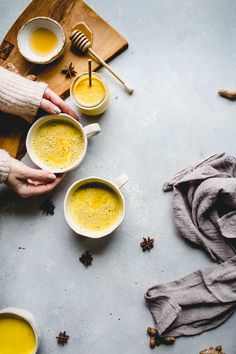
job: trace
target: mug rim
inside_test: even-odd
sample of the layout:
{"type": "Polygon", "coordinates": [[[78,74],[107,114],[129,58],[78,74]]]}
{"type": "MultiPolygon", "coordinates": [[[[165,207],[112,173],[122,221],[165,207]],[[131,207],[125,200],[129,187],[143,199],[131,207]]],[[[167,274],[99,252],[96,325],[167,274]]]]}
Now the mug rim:
{"type": "Polygon", "coordinates": [[[65,33],[60,23],[53,19],[49,17],[45,16],[38,16],[33,18],[32,18],[25,22],[21,27],[17,34],[17,46],[21,55],[27,60],[32,63],[41,65],[50,63],[57,59],[62,53],[64,51],[66,44],[66,38],[65,33]],[[58,48],[58,49],[57,53],[47,60],[33,60],[27,55],[25,53],[20,44],[19,36],[25,29],[30,23],[38,21],[39,20],[45,20],[52,23],[58,27],[62,35],[62,46],[58,48]]]}
{"type": "Polygon", "coordinates": [[[11,307],[9,307],[0,310],[0,319],[2,315],[3,316],[16,317],[17,317],[24,320],[26,322],[27,322],[33,331],[35,338],[35,348],[32,354],[36,354],[38,350],[40,342],[39,331],[37,328],[36,324],[34,322],[34,318],[32,314],[28,311],[23,309],[11,307]],[[31,317],[33,318],[27,318],[27,315],[31,317]],[[25,315],[23,314],[26,313],[25,315]]]}
{"type": "Polygon", "coordinates": [[[65,173],[70,171],[78,167],[82,162],[87,152],[88,139],[86,134],[84,128],[81,123],[72,117],[66,114],[61,114],[55,115],[51,114],[43,116],[36,120],[30,128],[27,134],[26,141],[26,149],[29,156],[33,163],[39,167],[40,168],[53,173],[65,173]],[[51,168],[36,158],[35,157],[32,146],[32,138],[33,130],[38,128],[43,124],[50,120],[54,120],[69,121],[74,125],[78,126],[83,135],[84,141],[84,150],[82,154],[78,160],[71,165],[65,168],[61,169],[51,168]]]}
{"type": "Polygon", "coordinates": [[[90,176],[78,180],[73,183],[68,189],[65,196],[64,201],[64,216],[68,225],[76,234],[84,237],[88,237],[92,239],[98,239],[109,235],[118,228],[123,221],[125,214],[126,206],[125,199],[120,189],[116,184],[116,183],[104,178],[95,176],[90,176]],[[67,205],[70,192],[71,192],[76,185],[80,186],[79,185],[84,182],[90,182],[90,180],[94,180],[94,182],[102,182],[102,184],[106,185],[110,185],[120,197],[122,202],[122,210],[121,215],[117,222],[111,227],[99,233],[94,231],[84,230],[86,231],[80,232],[83,230],[78,231],[75,224],[72,221],[67,205]]]}

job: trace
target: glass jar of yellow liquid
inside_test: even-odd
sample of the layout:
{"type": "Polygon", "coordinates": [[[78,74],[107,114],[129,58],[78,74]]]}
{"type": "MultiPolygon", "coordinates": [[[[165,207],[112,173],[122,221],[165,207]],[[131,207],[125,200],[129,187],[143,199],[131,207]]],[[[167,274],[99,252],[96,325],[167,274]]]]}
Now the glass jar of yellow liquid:
{"type": "Polygon", "coordinates": [[[101,77],[101,76],[96,73],[92,72],[91,87],[89,84],[89,77],[88,73],[84,73],[77,77],[72,84],[70,92],[72,99],[82,113],[90,116],[94,116],[99,115],[105,112],[108,107],[110,99],[110,94],[108,86],[105,82],[101,77]]]}

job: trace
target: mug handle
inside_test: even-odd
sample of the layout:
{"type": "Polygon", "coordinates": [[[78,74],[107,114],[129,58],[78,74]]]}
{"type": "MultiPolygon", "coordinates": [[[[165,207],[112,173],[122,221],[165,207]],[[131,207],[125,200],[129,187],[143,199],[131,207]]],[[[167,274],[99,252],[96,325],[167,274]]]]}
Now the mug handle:
{"type": "Polygon", "coordinates": [[[118,188],[119,189],[123,187],[129,180],[129,177],[125,174],[123,174],[119,176],[114,182],[115,184],[118,188]]]}
{"type": "Polygon", "coordinates": [[[99,132],[100,134],[101,129],[99,124],[97,123],[92,123],[94,124],[90,124],[84,127],[85,135],[86,133],[87,138],[89,138],[98,134],[99,132]]]}

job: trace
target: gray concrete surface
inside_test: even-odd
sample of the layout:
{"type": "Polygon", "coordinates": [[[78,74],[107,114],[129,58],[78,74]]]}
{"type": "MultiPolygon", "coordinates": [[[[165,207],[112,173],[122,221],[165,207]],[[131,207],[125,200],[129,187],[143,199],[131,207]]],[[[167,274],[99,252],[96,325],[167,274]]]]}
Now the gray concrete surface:
{"type": "MultiPolygon", "coordinates": [[[[79,169],[67,175],[63,182],[51,195],[56,207],[54,216],[42,216],[39,207],[43,198],[21,200],[7,191],[1,192],[0,281],[0,307],[15,306],[25,308],[33,313],[42,330],[41,354],[96,354],[142,354],[151,352],[145,331],[147,326],[153,324],[152,318],[144,303],[143,294],[151,285],[176,279],[192,271],[213,263],[206,255],[187,244],[177,235],[172,220],[171,194],[164,194],[161,189],[163,183],[176,172],[194,161],[205,158],[214,153],[224,151],[235,154],[236,102],[227,101],[217,95],[217,89],[222,86],[236,87],[236,28],[235,24],[236,0],[148,0],[144,1],[126,0],[111,1],[105,0],[88,0],[89,5],[93,7],[122,33],[129,40],[130,48],[111,63],[135,88],[134,96],[129,97],[109,74],[101,71],[111,87],[112,101],[109,109],[99,121],[102,128],[102,134],[90,141],[88,155],[79,169]],[[63,201],[66,190],[77,179],[91,175],[96,175],[113,179],[123,172],[130,176],[130,181],[123,189],[127,202],[127,213],[123,225],[111,236],[96,242],[78,237],[66,225],[63,215],[63,201]],[[149,253],[142,253],[139,244],[141,237],[149,235],[155,237],[155,248],[149,253]],[[88,248],[94,256],[93,266],[86,270],[79,261],[79,256],[88,248]],[[55,337],[60,330],[67,330],[71,339],[66,347],[58,347],[55,337]],[[26,247],[22,251],[17,247],[26,247]]],[[[235,314],[225,324],[214,330],[194,337],[178,339],[174,347],[161,347],[154,349],[154,353],[195,354],[208,346],[222,344],[226,354],[236,354],[235,332],[236,320],[235,314]]],[[[25,0],[0,0],[0,39],[29,2],[25,0]]]]}

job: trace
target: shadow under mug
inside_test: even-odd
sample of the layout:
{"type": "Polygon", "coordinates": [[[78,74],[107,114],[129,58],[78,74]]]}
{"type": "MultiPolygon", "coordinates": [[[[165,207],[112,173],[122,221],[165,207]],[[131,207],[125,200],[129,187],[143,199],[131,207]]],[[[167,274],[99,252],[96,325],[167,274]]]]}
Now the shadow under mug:
{"type": "Polygon", "coordinates": [[[0,320],[2,316],[3,317],[9,317],[18,318],[25,321],[27,323],[28,323],[31,328],[32,329],[35,336],[35,349],[32,353],[32,354],[36,354],[39,348],[40,340],[40,334],[39,327],[38,327],[32,314],[26,310],[18,308],[13,307],[10,307],[0,310],[0,320]]]}
{"type": "Polygon", "coordinates": [[[88,138],[96,135],[100,133],[101,129],[98,123],[94,123],[83,127],[77,120],[66,114],[62,113],[57,115],[47,115],[40,118],[32,125],[28,132],[26,140],[26,146],[27,152],[30,158],[34,163],[36,165],[41,168],[53,173],[63,173],[68,172],[76,168],[80,165],[84,158],[86,154],[87,150],[88,138]],[[48,166],[41,160],[37,156],[34,151],[32,143],[34,135],[37,129],[45,123],[49,122],[54,120],[64,122],[68,122],[78,129],[82,133],[84,140],[84,149],[82,155],[74,163],[67,167],[59,169],[60,168],[52,168],[48,166]]]}
{"type": "Polygon", "coordinates": [[[109,180],[98,177],[88,177],[77,181],[72,184],[68,190],[65,197],[64,202],[64,212],[65,218],[68,224],[73,231],[79,235],[95,239],[103,237],[108,235],[112,233],[122,222],[124,218],[125,214],[125,200],[123,195],[121,191],[121,187],[127,183],[129,179],[126,174],[123,174],[117,178],[114,182],[109,181],[109,180]],[[83,185],[90,184],[91,183],[98,183],[105,186],[110,188],[119,196],[121,203],[121,212],[119,217],[117,221],[110,227],[104,230],[100,231],[92,231],[85,229],[81,228],[77,223],[75,223],[71,216],[68,205],[70,197],[77,188],[83,185]]]}

